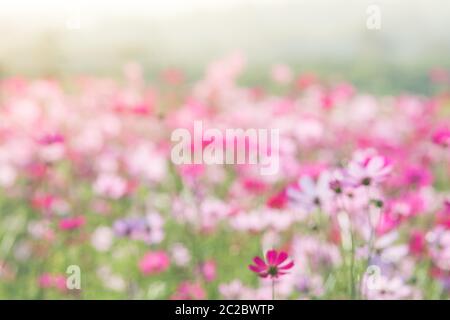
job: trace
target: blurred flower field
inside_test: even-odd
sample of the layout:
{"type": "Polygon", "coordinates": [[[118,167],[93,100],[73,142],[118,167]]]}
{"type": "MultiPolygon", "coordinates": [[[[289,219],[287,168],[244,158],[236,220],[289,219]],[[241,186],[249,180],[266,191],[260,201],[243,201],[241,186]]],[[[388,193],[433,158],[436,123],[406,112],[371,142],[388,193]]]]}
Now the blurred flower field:
{"type": "Polygon", "coordinates": [[[450,286],[450,102],[448,73],[444,70],[433,70],[430,81],[438,93],[429,97],[406,93],[395,96],[374,96],[360,91],[350,83],[324,81],[313,74],[298,74],[287,65],[278,65],[267,71],[273,77],[270,85],[255,87],[241,84],[239,78],[245,71],[245,59],[237,54],[209,64],[202,79],[192,83],[179,69],[165,70],[155,82],[147,82],[137,64],[125,65],[123,78],[75,77],[63,80],[47,79],[4,78],[0,83],[0,299],[447,299],[450,286]],[[214,128],[271,128],[280,130],[280,169],[276,175],[261,176],[256,165],[174,165],[171,160],[171,132],[178,128],[190,128],[196,119],[214,128]],[[81,289],[68,289],[66,268],[76,265],[81,269],[81,289]]]}

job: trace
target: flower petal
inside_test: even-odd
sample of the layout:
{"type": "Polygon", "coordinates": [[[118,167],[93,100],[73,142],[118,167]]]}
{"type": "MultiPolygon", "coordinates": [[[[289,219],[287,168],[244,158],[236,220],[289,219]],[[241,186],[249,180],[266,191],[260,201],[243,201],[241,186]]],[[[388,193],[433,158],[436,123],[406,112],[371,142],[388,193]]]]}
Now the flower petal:
{"type": "Polygon", "coordinates": [[[276,261],[277,255],[277,251],[275,250],[269,250],[266,255],[267,263],[271,265],[274,265],[276,261]]]}
{"type": "Polygon", "coordinates": [[[286,270],[292,268],[294,266],[294,262],[292,261],[287,264],[283,266],[279,266],[279,269],[282,270],[286,270]]]}
{"type": "Polygon", "coordinates": [[[282,251],[278,254],[277,260],[276,258],[276,263],[274,264],[279,265],[282,263],[288,258],[288,254],[286,252],[282,251]]]}
{"type": "Polygon", "coordinates": [[[256,273],[259,273],[265,270],[264,268],[261,268],[257,266],[251,265],[249,265],[248,268],[252,271],[256,273]]]}
{"type": "Polygon", "coordinates": [[[303,176],[305,177],[300,178],[299,184],[301,188],[301,191],[306,194],[311,196],[315,194],[316,192],[316,186],[313,179],[312,178],[308,176],[303,176]]]}
{"type": "Polygon", "coordinates": [[[263,268],[267,267],[266,263],[259,257],[255,257],[253,260],[254,263],[258,266],[263,268]]]}

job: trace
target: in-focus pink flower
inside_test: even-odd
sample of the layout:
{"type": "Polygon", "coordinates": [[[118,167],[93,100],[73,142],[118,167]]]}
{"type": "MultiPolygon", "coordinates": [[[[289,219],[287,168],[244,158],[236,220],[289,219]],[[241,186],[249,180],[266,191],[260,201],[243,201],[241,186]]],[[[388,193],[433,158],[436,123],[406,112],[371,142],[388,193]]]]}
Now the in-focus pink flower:
{"type": "Polygon", "coordinates": [[[254,272],[257,273],[260,277],[264,278],[268,277],[273,278],[277,278],[288,273],[286,272],[294,266],[294,262],[288,260],[288,254],[283,251],[269,250],[266,254],[266,261],[259,257],[256,257],[253,259],[254,265],[249,265],[249,269],[254,272]]]}
{"type": "Polygon", "coordinates": [[[139,264],[139,268],[142,273],[146,275],[154,274],[163,272],[168,269],[170,263],[169,256],[163,251],[156,251],[154,252],[149,252],[140,260],[139,264]]]}

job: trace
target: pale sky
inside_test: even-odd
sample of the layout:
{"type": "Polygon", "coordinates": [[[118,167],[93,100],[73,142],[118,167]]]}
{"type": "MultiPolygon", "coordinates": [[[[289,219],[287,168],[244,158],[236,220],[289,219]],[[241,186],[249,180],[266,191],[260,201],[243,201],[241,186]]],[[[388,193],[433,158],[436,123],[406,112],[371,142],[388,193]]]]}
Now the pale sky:
{"type": "Polygon", "coordinates": [[[9,14],[21,15],[62,14],[67,11],[79,9],[85,11],[98,15],[119,14],[139,14],[143,13],[155,15],[174,15],[187,12],[204,9],[213,10],[221,10],[243,4],[281,4],[289,0],[125,0],[67,0],[63,1],[59,0],[0,0],[1,14],[9,14]]]}
{"type": "Polygon", "coordinates": [[[450,50],[450,0],[75,0],[0,0],[0,32],[2,39],[0,50],[0,66],[14,70],[26,70],[37,67],[45,59],[55,61],[57,57],[64,56],[63,66],[80,69],[99,68],[107,70],[120,63],[129,56],[137,56],[148,59],[148,64],[185,65],[203,63],[235,49],[242,49],[254,63],[277,61],[305,61],[309,58],[315,58],[353,61],[355,56],[383,55],[389,59],[412,64],[423,57],[439,55],[445,57],[450,50]],[[370,32],[366,29],[367,7],[372,4],[380,5],[382,24],[380,31],[370,32]],[[373,51],[373,44],[382,51],[373,51]],[[31,54],[36,59],[28,59],[31,54]],[[98,56],[103,59],[91,59],[98,56]]]}

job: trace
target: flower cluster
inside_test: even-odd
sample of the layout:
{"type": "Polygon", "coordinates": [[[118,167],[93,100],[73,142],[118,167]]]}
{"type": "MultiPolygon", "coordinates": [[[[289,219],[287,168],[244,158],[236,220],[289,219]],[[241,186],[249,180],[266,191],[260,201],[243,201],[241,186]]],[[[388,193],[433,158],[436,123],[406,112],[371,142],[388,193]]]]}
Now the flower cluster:
{"type": "Polygon", "coordinates": [[[377,96],[362,92],[350,83],[326,82],[311,74],[299,74],[286,65],[275,65],[264,86],[243,85],[239,77],[245,72],[245,58],[236,54],[210,64],[200,81],[189,83],[181,70],[171,69],[152,81],[147,80],[137,65],[127,65],[121,79],[82,76],[66,80],[9,78],[0,80],[0,205],[2,213],[0,228],[0,296],[8,298],[28,298],[231,299],[311,299],[324,298],[385,299],[448,298],[450,286],[450,93],[442,84],[436,95],[427,97],[410,94],[395,96],[377,96]],[[174,164],[171,160],[171,133],[180,127],[191,130],[195,120],[202,120],[205,128],[262,128],[279,130],[279,169],[274,175],[260,175],[259,164],[174,164]],[[81,290],[65,288],[66,269],[74,263],[81,269],[81,290]]]}

